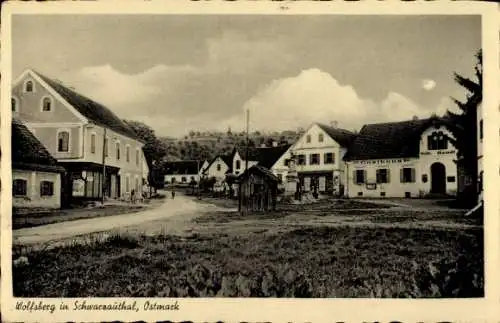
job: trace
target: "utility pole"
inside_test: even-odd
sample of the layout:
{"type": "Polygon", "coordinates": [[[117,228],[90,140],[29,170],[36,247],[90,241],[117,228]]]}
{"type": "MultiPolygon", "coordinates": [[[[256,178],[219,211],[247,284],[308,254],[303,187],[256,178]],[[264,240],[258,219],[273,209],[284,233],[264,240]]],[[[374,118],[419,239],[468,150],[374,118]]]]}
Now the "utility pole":
{"type": "Polygon", "coordinates": [[[108,144],[109,144],[106,139],[106,127],[104,127],[103,144],[102,158],[103,170],[103,175],[101,185],[101,191],[102,203],[104,206],[105,196],[106,175],[106,153],[108,144]]]}

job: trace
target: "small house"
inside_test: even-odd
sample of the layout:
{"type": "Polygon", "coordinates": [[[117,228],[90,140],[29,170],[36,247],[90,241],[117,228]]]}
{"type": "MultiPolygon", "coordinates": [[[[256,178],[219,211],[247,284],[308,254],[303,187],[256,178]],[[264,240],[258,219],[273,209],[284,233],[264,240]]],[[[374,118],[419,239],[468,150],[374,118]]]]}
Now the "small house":
{"type": "Polygon", "coordinates": [[[12,199],[13,207],[32,208],[48,208],[52,209],[61,207],[61,175],[66,171],[58,163],[36,137],[20,121],[12,120],[12,126],[11,143],[12,147],[11,152],[12,156],[12,199]]]}
{"type": "Polygon", "coordinates": [[[239,212],[255,212],[274,211],[276,208],[276,203],[279,179],[269,170],[262,166],[254,165],[238,177],[239,205],[239,212]]]}

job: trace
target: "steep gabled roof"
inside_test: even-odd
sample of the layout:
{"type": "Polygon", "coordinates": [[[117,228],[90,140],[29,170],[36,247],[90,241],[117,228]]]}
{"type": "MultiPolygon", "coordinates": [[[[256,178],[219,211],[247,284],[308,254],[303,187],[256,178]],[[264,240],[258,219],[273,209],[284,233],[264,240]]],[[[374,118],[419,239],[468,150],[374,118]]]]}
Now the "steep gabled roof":
{"type": "Polygon", "coordinates": [[[452,127],[446,120],[442,118],[432,117],[432,118],[383,123],[371,124],[364,125],[355,139],[349,147],[343,160],[360,160],[375,159],[398,158],[406,158],[419,157],[420,135],[429,127],[433,125],[444,125],[452,127]]]}
{"type": "Polygon", "coordinates": [[[355,138],[356,136],[357,135],[352,132],[347,130],[329,126],[321,123],[315,123],[333,139],[340,145],[343,147],[348,147],[352,142],[355,138]]]}
{"type": "MultiPolygon", "coordinates": [[[[266,168],[271,168],[286,152],[291,146],[290,144],[285,145],[281,145],[273,147],[248,147],[248,160],[258,162],[258,165],[262,166],[266,168]]],[[[246,153],[246,148],[237,148],[238,152],[242,159],[245,159],[246,153]]]]}
{"type": "Polygon", "coordinates": [[[34,73],[50,86],[55,91],[81,114],[95,124],[106,127],[130,138],[143,142],[143,140],[139,137],[135,131],[124,122],[114,113],[109,109],[103,105],[91,99],[84,96],[65,86],[59,82],[41,74],[41,73],[31,70],[34,73]]]}
{"type": "Polygon", "coordinates": [[[208,166],[204,169],[204,173],[206,173],[208,170],[219,157],[229,168],[230,170],[232,167],[232,162],[233,154],[228,154],[230,155],[218,155],[208,162],[208,166]]]}
{"type": "Polygon", "coordinates": [[[57,161],[47,150],[43,145],[30,131],[24,124],[17,120],[12,120],[11,148],[12,168],[17,169],[36,170],[54,172],[65,172],[64,168],[59,165],[57,161]]]}
{"type": "Polygon", "coordinates": [[[204,162],[200,161],[193,160],[190,160],[186,161],[180,161],[166,162],[164,165],[165,175],[179,175],[186,174],[190,175],[194,174],[198,174],[199,168],[201,169],[202,163],[204,162]]]}

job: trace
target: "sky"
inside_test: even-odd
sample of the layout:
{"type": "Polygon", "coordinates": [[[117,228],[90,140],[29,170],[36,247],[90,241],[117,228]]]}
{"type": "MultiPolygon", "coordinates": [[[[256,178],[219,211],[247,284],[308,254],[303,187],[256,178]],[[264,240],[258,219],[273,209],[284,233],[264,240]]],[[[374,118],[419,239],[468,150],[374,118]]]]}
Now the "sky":
{"type": "Polygon", "coordinates": [[[455,107],[449,97],[464,98],[465,92],[453,80],[453,72],[473,77],[474,56],[481,45],[481,16],[436,16],[257,15],[21,15],[12,17],[13,73],[14,78],[30,67],[73,88],[80,93],[106,105],[120,117],[145,122],[161,136],[181,136],[190,131],[228,130],[240,131],[245,129],[245,110],[250,109],[250,130],[273,131],[306,127],[313,122],[329,123],[336,121],[339,127],[354,130],[366,123],[395,121],[438,114],[455,107]]]}

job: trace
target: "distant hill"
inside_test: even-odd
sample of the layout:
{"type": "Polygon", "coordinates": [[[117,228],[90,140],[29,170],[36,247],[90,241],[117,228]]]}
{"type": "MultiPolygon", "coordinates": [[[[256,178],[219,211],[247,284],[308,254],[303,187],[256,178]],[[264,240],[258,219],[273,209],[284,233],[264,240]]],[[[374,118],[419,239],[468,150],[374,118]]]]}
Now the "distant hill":
{"type": "MultiPolygon", "coordinates": [[[[244,146],[246,143],[246,136],[245,132],[204,132],[190,131],[188,134],[180,138],[162,137],[158,138],[165,144],[167,150],[167,154],[164,159],[169,161],[186,160],[195,160],[210,159],[220,154],[229,154],[235,146],[244,146]]],[[[303,129],[279,131],[269,133],[265,133],[257,131],[249,133],[249,145],[258,147],[263,145],[272,146],[273,141],[282,144],[288,143],[291,144],[298,140],[305,130],[303,129]]]]}

